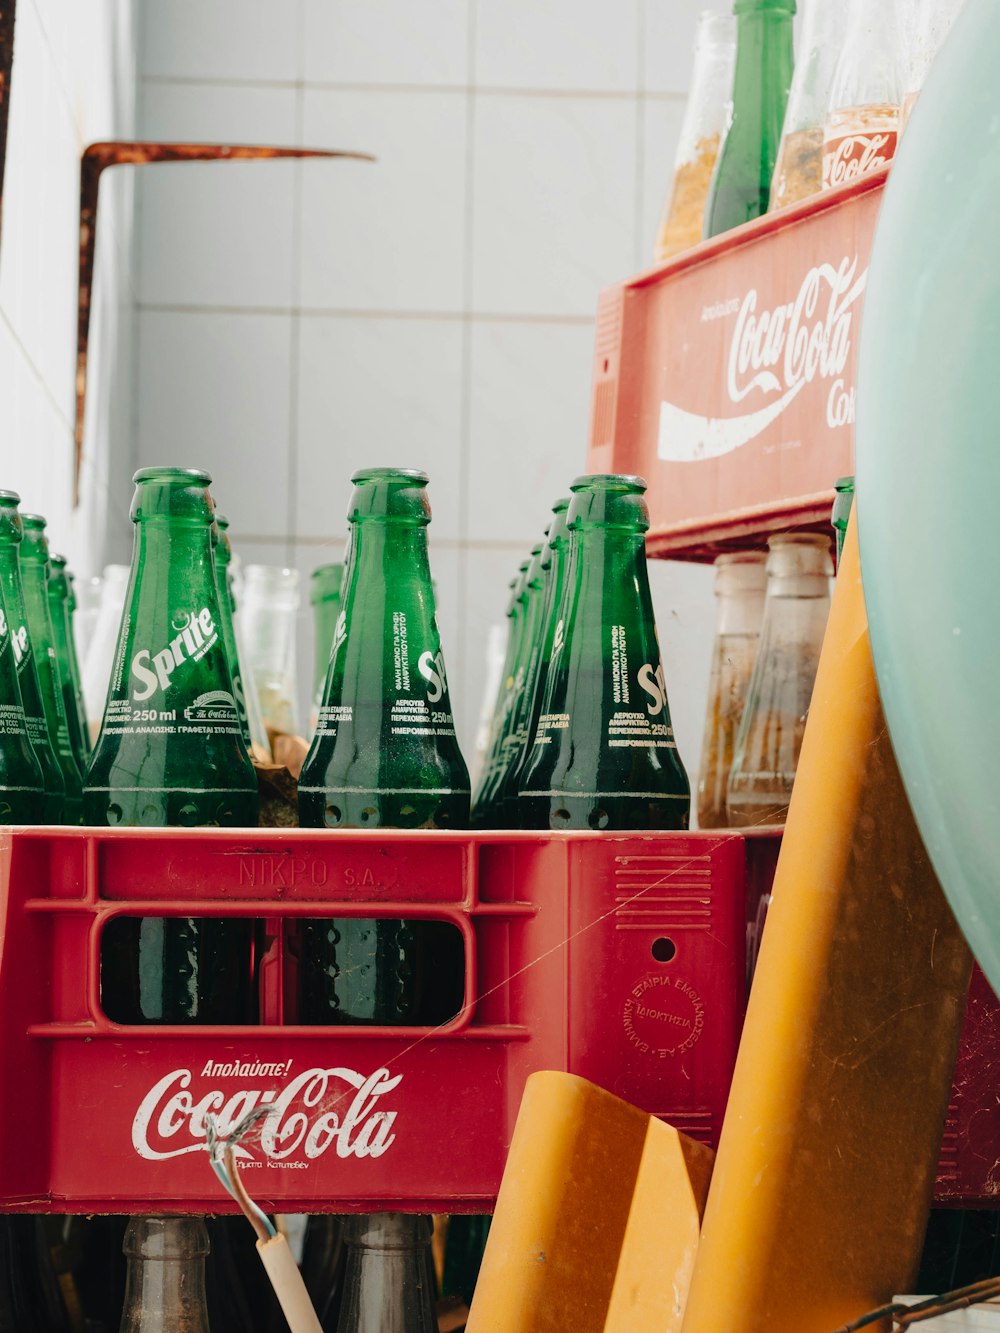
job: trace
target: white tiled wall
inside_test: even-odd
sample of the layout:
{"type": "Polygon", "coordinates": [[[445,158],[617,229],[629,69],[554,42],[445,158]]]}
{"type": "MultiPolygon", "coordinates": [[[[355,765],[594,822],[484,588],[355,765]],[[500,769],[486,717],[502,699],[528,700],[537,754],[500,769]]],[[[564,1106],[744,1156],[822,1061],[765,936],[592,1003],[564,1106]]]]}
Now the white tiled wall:
{"type": "MultiPolygon", "coordinates": [[[[245,558],[291,562],[304,572],[341,554],[351,470],[375,462],[421,466],[431,474],[432,554],[446,654],[461,734],[469,742],[480,706],[487,630],[502,615],[510,576],[547,521],[547,509],[584,465],[588,426],[593,317],[600,288],[646,265],[672,164],[700,0],[283,0],[159,0],[147,8],[142,56],[141,128],[145,137],[274,142],[371,151],[379,161],[157,168],[141,176],[137,458],[202,462],[217,474],[217,492],[245,558]]],[[[697,763],[710,634],[707,572],[671,566],[653,577],[680,748],[690,767],[697,763]]],[[[300,651],[304,679],[312,654],[306,605],[300,651]]]]}
{"type": "Polygon", "coordinates": [[[19,491],[25,508],[46,514],[53,549],[64,551],[80,574],[90,573],[128,545],[128,488],[120,485],[120,474],[127,469],[131,431],[135,297],[132,281],[132,184],[129,171],[109,172],[102,185],[91,322],[87,425],[80,507],[72,509],[79,216],[79,162],[84,145],[97,140],[133,136],[135,125],[136,43],[133,0],[21,0],[17,7],[0,248],[0,486],[19,491]]]}

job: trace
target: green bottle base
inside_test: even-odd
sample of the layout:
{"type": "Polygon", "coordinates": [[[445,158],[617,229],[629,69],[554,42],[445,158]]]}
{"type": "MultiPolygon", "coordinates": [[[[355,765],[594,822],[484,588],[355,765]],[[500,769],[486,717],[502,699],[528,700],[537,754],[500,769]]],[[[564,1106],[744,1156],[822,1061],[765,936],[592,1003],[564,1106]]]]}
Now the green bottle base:
{"type": "Polygon", "coordinates": [[[116,917],[105,926],[101,942],[101,1005],[108,1019],[121,1024],[210,1024],[247,1025],[260,1021],[254,962],[262,924],[249,918],[164,918],[116,917]]]}
{"type": "Polygon", "coordinates": [[[37,825],[45,822],[47,796],[40,790],[22,790],[18,791],[0,788],[0,825],[37,825]]]}
{"type": "Polygon", "coordinates": [[[298,786],[298,803],[301,827],[326,828],[407,828],[465,829],[469,827],[470,797],[468,792],[449,791],[441,793],[418,790],[387,793],[369,790],[360,792],[331,788],[305,788],[298,786]]]}
{"type": "Polygon", "coordinates": [[[589,796],[557,794],[531,796],[522,794],[517,801],[517,827],[524,829],[550,830],[637,831],[651,830],[684,831],[689,827],[690,800],[686,795],[677,797],[603,793],[589,796]]]}
{"type": "Polygon", "coordinates": [[[454,1018],[461,1009],[464,996],[464,951],[461,933],[448,922],[357,918],[303,919],[298,925],[293,950],[298,959],[299,988],[297,1021],[304,1024],[335,1025],[436,1026],[454,1018]]]}
{"type": "Polygon", "coordinates": [[[193,790],[159,789],[132,790],[117,788],[89,788],[84,793],[83,812],[86,825],[101,827],[256,827],[260,818],[257,791],[210,789],[193,790]]]}

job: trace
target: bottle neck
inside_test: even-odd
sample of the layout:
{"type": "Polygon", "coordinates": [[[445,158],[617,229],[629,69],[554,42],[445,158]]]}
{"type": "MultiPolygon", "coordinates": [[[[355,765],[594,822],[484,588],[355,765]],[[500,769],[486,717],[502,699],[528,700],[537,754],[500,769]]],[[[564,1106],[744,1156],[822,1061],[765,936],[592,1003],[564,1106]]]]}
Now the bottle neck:
{"type": "Polygon", "coordinates": [[[178,1217],[174,1218],[136,1218],[129,1224],[124,1246],[128,1261],[125,1299],[121,1327],[122,1333],[209,1333],[205,1290],[205,1258],[208,1252],[207,1233],[202,1219],[178,1217]]]}
{"type": "Polygon", "coordinates": [[[738,635],[742,636],[759,634],[764,609],[765,591],[763,587],[752,590],[721,591],[718,595],[716,629],[717,635],[738,635]]]}

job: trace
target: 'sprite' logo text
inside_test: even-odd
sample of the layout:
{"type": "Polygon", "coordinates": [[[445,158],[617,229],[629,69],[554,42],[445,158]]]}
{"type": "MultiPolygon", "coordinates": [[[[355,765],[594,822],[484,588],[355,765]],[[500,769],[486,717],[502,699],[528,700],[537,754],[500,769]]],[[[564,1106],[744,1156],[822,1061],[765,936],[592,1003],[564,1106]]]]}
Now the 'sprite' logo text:
{"type": "Polygon", "coordinates": [[[131,664],[131,675],[141,684],[132,688],[135,701],[146,701],[158,689],[166,692],[174,671],[187,661],[197,661],[218,641],[218,634],[210,609],[204,606],[194,615],[184,611],[171,619],[171,627],[178,631],[168,646],[154,655],[146,648],[134,653],[131,664]]]}

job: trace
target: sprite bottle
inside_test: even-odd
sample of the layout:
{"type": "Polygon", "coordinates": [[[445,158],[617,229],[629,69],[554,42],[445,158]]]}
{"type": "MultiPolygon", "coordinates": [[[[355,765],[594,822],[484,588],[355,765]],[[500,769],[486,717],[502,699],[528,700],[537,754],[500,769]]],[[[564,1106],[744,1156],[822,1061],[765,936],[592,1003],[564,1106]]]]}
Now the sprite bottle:
{"type": "MultiPolygon", "coordinates": [[[[316,733],[300,774],[298,793],[300,824],[305,827],[348,828],[466,828],[469,820],[470,790],[467,769],[456,739],[428,560],[426,528],[431,519],[424,472],[374,468],[356,472],[350,509],[351,551],[316,733]]],[[[302,1021],[330,1023],[436,1023],[454,1015],[462,1001],[461,941],[445,923],[347,918],[301,922],[300,955],[302,1021]]]]}
{"type": "Polygon", "coordinates": [[[3,596],[0,591],[0,824],[34,824],[42,821],[45,801],[42,772],[29,739],[19,688],[10,627],[5,610],[3,596]]]}
{"type": "Polygon", "coordinates": [[[531,754],[521,777],[519,809],[521,827],[540,829],[685,829],[689,823],[690,787],[674,741],[646,570],[644,535],[649,525],[644,480],[629,475],[580,476],[573,484],[567,523],[569,538],[566,577],[531,754]]]}
{"type": "Polygon", "coordinates": [[[332,563],[319,566],[312,571],[310,579],[310,600],[313,610],[314,650],[313,698],[309,725],[314,729],[322,701],[322,695],[340,608],[340,598],[344,567],[343,563],[332,563]]]}
{"type": "Polygon", "coordinates": [[[229,522],[225,515],[217,512],[211,531],[220,627],[233,685],[233,694],[244,744],[252,754],[251,738],[242,672],[232,613],[232,599],[229,587],[229,567],[231,560],[231,547],[228,535],[229,522]]]}
{"type": "Polygon", "coordinates": [[[491,792],[495,782],[501,747],[513,699],[516,663],[520,652],[524,627],[525,587],[530,561],[524,561],[519,565],[517,577],[510,582],[510,597],[506,613],[508,624],[507,642],[497,695],[484,752],[480,776],[472,801],[472,822],[475,827],[486,827],[491,810],[487,794],[491,792]]]}
{"type": "Polygon", "coordinates": [[[33,644],[45,716],[50,739],[62,772],[65,788],[64,822],[71,825],[82,823],[82,756],[78,758],[71,739],[48,594],[49,560],[45,518],[35,514],[22,513],[24,537],[20,553],[23,586],[27,621],[33,644]]]}
{"type": "Polygon", "coordinates": [[[0,587],[10,634],[22,706],[29,740],[42,772],[45,797],[41,822],[55,824],[64,822],[66,786],[56,754],[49,737],[32,640],[25,610],[19,553],[23,538],[23,528],[18,506],[20,497],[12,491],[0,491],[0,587]]]}
{"type": "Polygon", "coordinates": [[[477,805],[476,823],[486,827],[502,827],[504,823],[504,787],[511,770],[516,763],[523,741],[529,683],[533,679],[541,646],[545,577],[542,563],[543,545],[533,547],[521,587],[520,602],[520,633],[511,672],[510,686],[504,698],[504,711],[495,749],[489,780],[485,783],[477,805]]]}
{"type": "MultiPolygon", "coordinates": [[[[131,573],[103,722],[86,777],[84,807],[88,824],[128,826],[252,826],[258,821],[257,780],[243,741],[225,646],[212,552],[210,478],[207,472],[156,466],[138,471],[131,515],[136,528],[131,573]]],[[[104,926],[101,950],[101,990],[103,1010],[113,1021],[132,1023],[247,1023],[257,1021],[253,970],[255,922],[241,918],[119,916],[104,926]]]]}
{"type": "Polygon", "coordinates": [[[518,828],[520,818],[519,795],[521,779],[532,753],[532,744],[541,708],[547,674],[547,665],[551,657],[562,596],[568,542],[567,525],[568,497],[556,502],[541,562],[545,583],[538,650],[533,659],[531,672],[524,691],[522,715],[518,725],[517,751],[504,779],[500,794],[504,810],[502,822],[505,827],[518,828]]]}
{"type": "Polygon", "coordinates": [[[64,635],[68,676],[70,684],[70,698],[65,701],[72,740],[74,728],[79,736],[82,756],[81,771],[85,771],[90,749],[90,741],[82,689],[82,682],[76,646],[75,625],[76,600],[74,578],[65,557],[50,551],[50,577],[49,588],[50,610],[57,641],[57,653],[61,652],[59,644],[64,635]],[[61,605],[64,628],[61,633],[58,623],[57,604],[61,605]],[[76,716],[75,725],[70,716],[71,710],[76,716]]]}

